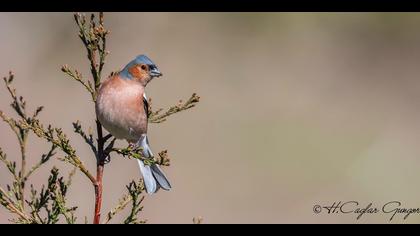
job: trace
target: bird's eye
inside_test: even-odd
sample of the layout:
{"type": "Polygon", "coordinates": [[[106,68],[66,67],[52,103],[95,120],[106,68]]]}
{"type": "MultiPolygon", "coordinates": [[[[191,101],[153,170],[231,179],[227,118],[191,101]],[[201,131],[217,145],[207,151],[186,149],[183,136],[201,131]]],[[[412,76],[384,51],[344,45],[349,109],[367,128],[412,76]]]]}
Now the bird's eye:
{"type": "Polygon", "coordinates": [[[141,69],[143,70],[147,70],[147,66],[143,64],[142,66],[141,64],[141,69]]]}

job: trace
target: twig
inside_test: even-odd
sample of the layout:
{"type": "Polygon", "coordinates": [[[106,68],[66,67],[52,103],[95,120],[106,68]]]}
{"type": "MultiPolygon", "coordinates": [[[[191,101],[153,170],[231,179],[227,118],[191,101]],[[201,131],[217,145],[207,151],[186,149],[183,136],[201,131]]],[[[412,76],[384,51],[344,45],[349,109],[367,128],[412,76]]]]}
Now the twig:
{"type": "MultiPolygon", "coordinates": [[[[9,124],[9,125],[15,133],[18,139],[21,155],[21,161],[20,170],[18,174],[18,178],[15,177],[15,181],[17,184],[17,189],[18,193],[15,194],[22,210],[25,208],[25,198],[24,191],[25,193],[26,159],[26,145],[28,137],[28,130],[19,125],[17,121],[11,118],[6,117],[1,111],[0,115],[5,122],[9,124]]],[[[12,83],[14,79],[14,75],[10,70],[8,78],[4,77],[3,79],[5,83],[7,89],[12,99],[11,105],[19,116],[21,121],[25,121],[30,123],[40,112],[42,109],[42,107],[38,107],[34,113],[33,117],[27,117],[26,106],[26,101],[21,96],[19,97],[17,96],[16,89],[11,87],[11,83],[12,83]]]]}
{"type": "Polygon", "coordinates": [[[132,199],[131,195],[127,194],[120,199],[118,205],[108,212],[105,219],[102,223],[103,224],[108,224],[113,218],[113,217],[126,208],[126,207],[132,200],[132,199]]]}
{"type": "Polygon", "coordinates": [[[193,219],[193,223],[196,224],[202,224],[203,222],[203,218],[201,217],[194,217],[193,219]]]}
{"type": "Polygon", "coordinates": [[[113,137],[113,135],[109,134],[107,135],[103,138],[104,142],[108,141],[109,139],[113,137]]]}
{"type": "Polygon", "coordinates": [[[61,70],[75,80],[82,84],[86,89],[91,94],[92,100],[95,100],[96,94],[95,90],[93,87],[91,82],[89,81],[86,82],[83,78],[82,74],[76,70],[74,71],[72,71],[70,67],[67,65],[63,65],[61,69],[61,70]]]}
{"type": "Polygon", "coordinates": [[[71,186],[73,178],[75,175],[78,168],[76,167],[74,167],[72,171],[69,173],[67,183],[66,181],[66,186],[69,187],[71,186]]]}
{"type": "Polygon", "coordinates": [[[42,156],[40,161],[34,166],[32,168],[26,175],[24,178],[25,181],[28,180],[31,175],[39,168],[44,164],[49,161],[51,157],[52,157],[56,154],[55,151],[57,147],[56,145],[52,144],[52,145],[48,153],[43,155],[42,156]]]}
{"type": "MultiPolygon", "coordinates": [[[[195,93],[191,94],[193,95],[184,103],[183,103],[182,99],[177,105],[170,107],[167,111],[162,114],[161,113],[164,109],[160,109],[154,112],[152,110],[150,106],[149,108],[149,123],[161,123],[165,121],[167,117],[176,113],[192,108],[200,101],[200,97],[195,93]]],[[[149,104],[151,104],[151,100],[149,100],[149,104]]]]}
{"type": "Polygon", "coordinates": [[[28,223],[32,222],[32,221],[29,216],[27,216],[24,212],[19,210],[16,206],[16,204],[0,186],[0,200],[1,202],[9,211],[18,215],[25,221],[28,223]]]}
{"type": "Polygon", "coordinates": [[[66,135],[61,131],[63,130],[56,128],[52,128],[50,125],[46,130],[39,122],[39,120],[35,120],[30,124],[24,122],[20,125],[31,130],[39,137],[51,143],[61,149],[67,156],[63,160],[71,164],[76,167],[89,178],[92,183],[95,184],[97,180],[93,176],[87,169],[83,163],[77,155],[75,149],[68,143],[70,142],[66,135]]]}
{"type": "Polygon", "coordinates": [[[80,121],[78,121],[73,123],[74,131],[74,132],[79,134],[90,147],[96,158],[98,158],[98,152],[94,142],[93,134],[90,133],[88,136],[83,130],[81,126],[80,121]]]}
{"type": "Polygon", "coordinates": [[[4,163],[4,164],[7,168],[9,171],[13,176],[15,180],[19,179],[18,175],[16,173],[16,162],[13,162],[8,160],[6,154],[4,154],[0,147],[0,161],[4,163]]]}
{"type": "Polygon", "coordinates": [[[143,182],[135,183],[137,182],[132,181],[127,187],[127,189],[132,199],[132,205],[131,210],[129,215],[124,222],[126,224],[133,224],[144,223],[144,221],[139,221],[137,218],[138,213],[142,211],[144,209],[141,205],[144,199],[144,196],[140,196],[144,190],[144,186],[143,182]]]}

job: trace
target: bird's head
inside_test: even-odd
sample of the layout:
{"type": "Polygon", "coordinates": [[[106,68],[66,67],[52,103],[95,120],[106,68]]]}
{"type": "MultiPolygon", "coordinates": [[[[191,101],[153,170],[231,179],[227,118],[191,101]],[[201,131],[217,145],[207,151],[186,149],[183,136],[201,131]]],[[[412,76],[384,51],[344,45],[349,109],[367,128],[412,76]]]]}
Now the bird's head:
{"type": "Polygon", "coordinates": [[[120,76],[124,78],[125,79],[134,80],[140,83],[144,86],[146,86],[153,78],[162,76],[162,74],[157,67],[147,56],[143,55],[140,55],[136,57],[136,58],[126,65],[124,69],[120,72],[120,76]]]}

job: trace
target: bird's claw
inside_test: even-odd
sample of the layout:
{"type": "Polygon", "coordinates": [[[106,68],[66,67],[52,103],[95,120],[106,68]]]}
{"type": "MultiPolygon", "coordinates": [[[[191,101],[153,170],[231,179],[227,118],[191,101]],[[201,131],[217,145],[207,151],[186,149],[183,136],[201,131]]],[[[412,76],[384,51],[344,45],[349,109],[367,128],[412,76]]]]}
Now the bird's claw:
{"type": "Polygon", "coordinates": [[[104,164],[106,164],[110,163],[111,159],[111,156],[109,154],[105,157],[104,162],[104,164]]]}

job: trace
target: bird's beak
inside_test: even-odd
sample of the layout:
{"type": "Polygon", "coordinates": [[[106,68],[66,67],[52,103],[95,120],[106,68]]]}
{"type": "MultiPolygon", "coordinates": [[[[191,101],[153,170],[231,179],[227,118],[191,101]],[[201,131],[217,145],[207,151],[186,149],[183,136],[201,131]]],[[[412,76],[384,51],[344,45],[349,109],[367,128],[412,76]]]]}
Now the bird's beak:
{"type": "Polygon", "coordinates": [[[151,69],[150,73],[152,77],[158,77],[162,76],[162,74],[156,66],[152,68],[151,69]]]}

